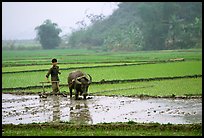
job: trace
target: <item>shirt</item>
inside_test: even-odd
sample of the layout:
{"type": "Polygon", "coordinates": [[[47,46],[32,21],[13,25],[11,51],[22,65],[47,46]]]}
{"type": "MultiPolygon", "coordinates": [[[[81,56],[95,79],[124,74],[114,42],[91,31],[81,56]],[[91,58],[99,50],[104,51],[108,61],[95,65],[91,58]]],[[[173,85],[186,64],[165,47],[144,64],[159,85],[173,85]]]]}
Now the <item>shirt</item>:
{"type": "Polygon", "coordinates": [[[58,74],[62,74],[59,72],[59,66],[52,66],[48,71],[47,75],[46,76],[48,79],[50,74],[51,74],[51,81],[59,81],[59,79],[58,74]]]}

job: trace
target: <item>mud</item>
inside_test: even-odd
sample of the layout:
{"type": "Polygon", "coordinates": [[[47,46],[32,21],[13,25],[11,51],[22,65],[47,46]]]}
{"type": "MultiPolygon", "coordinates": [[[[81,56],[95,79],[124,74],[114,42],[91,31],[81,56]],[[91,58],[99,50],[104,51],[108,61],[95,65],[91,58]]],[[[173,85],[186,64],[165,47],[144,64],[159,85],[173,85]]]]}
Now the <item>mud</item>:
{"type": "Polygon", "coordinates": [[[64,97],[61,95],[56,96],[54,95],[49,96],[46,98],[41,98],[37,95],[24,95],[2,94],[2,124],[21,124],[45,122],[71,122],[77,124],[91,124],[115,122],[125,122],[132,121],[140,123],[153,123],[169,124],[167,123],[176,124],[183,124],[202,123],[202,98],[191,99],[157,98],[145,98],[127,97],[113,96],[115,97],[107,96],[87,96],[90,98],[86,100],[75,100],[68,97],[64,97]]]}

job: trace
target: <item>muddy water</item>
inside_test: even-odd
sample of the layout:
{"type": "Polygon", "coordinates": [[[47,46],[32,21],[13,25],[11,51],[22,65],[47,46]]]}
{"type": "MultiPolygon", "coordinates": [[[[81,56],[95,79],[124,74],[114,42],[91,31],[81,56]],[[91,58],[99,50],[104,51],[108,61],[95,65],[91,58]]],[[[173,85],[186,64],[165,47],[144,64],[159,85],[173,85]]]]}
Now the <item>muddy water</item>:
{"type": "Polygon", "coordinates": [[[5,124],[11,123],[14,124],[40,122],[52,122],[67,121],[72,122],[77,124],[82,123],[94,124],[98,123],[109,122],[124,122],[133,121],[141,123],[157,122],[163,124],[171,123],[174,124],[179,124],[202,123],[202,99],[174,99],[152,98],[145,99],[125,97],[117,97],[95,96],[90,96],[91,99],[83,100],[72,100],[68,97],[58,96],[49,96],[46,98],[41,98],[37,95],[22,95],[2,94],[2,123],[5,124]]]}

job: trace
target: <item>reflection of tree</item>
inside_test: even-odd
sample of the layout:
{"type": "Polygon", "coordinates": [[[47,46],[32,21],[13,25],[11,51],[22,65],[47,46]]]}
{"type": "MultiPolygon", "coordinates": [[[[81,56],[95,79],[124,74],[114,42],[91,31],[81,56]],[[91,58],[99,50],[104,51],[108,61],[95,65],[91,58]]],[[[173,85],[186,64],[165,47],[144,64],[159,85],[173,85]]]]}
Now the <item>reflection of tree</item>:
{"type": "Polygon", "coordinates": [[[87,124],[91,123],[91,125],[93,121],[92,120],[89,109],[87,105],[87,100],[72,100],[71,98],[70,115],[70,122],[72,122],[78,124],[87,124]]]}
{"type": "Polygon", "coordinates": [[[60,106],[59,97],[55,95],[53,95],[53,121],[60,121],[60,106]]]}

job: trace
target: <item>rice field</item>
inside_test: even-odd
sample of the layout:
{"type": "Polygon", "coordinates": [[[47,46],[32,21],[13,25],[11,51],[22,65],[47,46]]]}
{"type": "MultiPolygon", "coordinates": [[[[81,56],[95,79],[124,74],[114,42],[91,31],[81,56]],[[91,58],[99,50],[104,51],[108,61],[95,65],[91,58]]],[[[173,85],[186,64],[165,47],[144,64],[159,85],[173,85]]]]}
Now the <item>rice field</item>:
{"type": "MultiPolygon", "coordinates": [[[[102,80],[117,80],[146,78],[160,77],[171,76],[180,76],[189,75],[202,74],[202,72],[201,61],[193,61],[195,62],[189,61],[190,62],[186,61],[187,62],[175,62],[171,63],[153,64],[137,65],[129,66],[111,67],[87,68],[80,69],[83,71],[91,75],[93,79],[94,83],[102,80]]],[[[44,81],[45,81],[45,76],[47,72],[48,71],[39,71],[41,72],[36,72],[16,73],[2,74],[2,84],[3,88],[7,88],[11,87],[13,88],[17,87],[34,86],[39,85],[39,82],[44,81]]],[[[60,79],[62,84],[66,84],[67,82],[67,78],[68,74],[74,69],[70,70],[61,70],[61,72],[60,79]]]]}
{"type": "MultiPolygon", "coordinates": [[[[44,81],[47,70],[52,66],[50,61],[53,57],[58,59],[58,64],[61,70],[60,80],[62,85],[66,85],[68,74],[72,71],[78,69],[91,75],[93,79],[93,82],[107,81],[122,80],[162,77],[173,77],[191,75],[202,75],[202,50],[198,49],[180,50],[147,51],[133,52],[122,52],[118,53],[104,52],[98,53],[88,50],[65,49],[67,50],[48,50],[26,51],[3,51],[2,83],[3,93],[5,88],[14,88],[36,86],[41,86],[39,82],[44,81]],[[170,59],[174,59],[176,58],[184,58],[184,61],[169,62],[170,59]]],[[[179,95],[188,94],[201,94],[202,88],[201,81],[202,83],[202,77],[198,78],[190,78],[175,80],[169,80],[142,82],[132,82],[113,84],[94,84],[89,87],[90,93],[103,91],[105,90],[110,92],[104,94],[129,95],[145,94],[150,95],[168,95],[175,94],[179,95]],[[139,89],[133,87],[147,86],[155,86],[139,89]]],[[[37,89],[25,89],[21,91],[41,91],[38,87],[37,89]]],[[[67,87],[61,87],[61,90],[68,92],[67,87]]]]}
{"type": "MultiPolygon", "coordinates": [[[[91,75],[93,79],[93,83],[89,87],[89,95],[94,97],[101,96],[107,96],[127,98],[132,98],[139,97],[140,101],[145,101],[145,98],[150,99],[154,97],[158,102],[158,97],[162,97],[162,99],[167,100],[163,97],[168,97],[171,101],[178,100],[174,98],[188,98],[190,99],[194,97],[198,98],[202,97],[202,49],[176,50],[150,51],[128,52],[122,52],[118,53],[110,52],[97,52],[89,50],[79,49],[58,49],[54,50],[19,51],[2,51],[2,92],[12,94],[23,94],[30,94],[31,93],[38,97],[37,93],[43,92],[41,84],[38,82],[46,81],[45,75],[51,66],[51,58],[57,58],[61,73],[60,78],[60,93],[70,94],[67,85],[67,76],[72,71],[78,69],[91,75]],[[185,60],[177,60],[173,61],[180,58],[185,60]]],[[[80,135],[202,135],[201,130],[202,123],[196,124],[183,124],[179,125],[171,124],[163,124],[155,123],[151,124],[147,123],[139,124],[137,119],[135,122],[126,117],[128,122],[118,123],[108,123],[93,125],[81,125],[71,124],[71,122],[56,122],[24,124],[15,125],[11,124],[3,124],[2,134],[6,135],[77,135],[78,129],[82,130],[80,135]],[[103,130],[107,127],[107,131],[103,130]]],[[[80,109],[74,109],[73,111],[80,111],[75,115],[86,114],[84,111],[90,112],[87,106],[82,107],[79,103],[80,109]]],[[[52,92],[52,88],[50,84],[46,84],[45,89],[46,93],[52,92]]],[[[114,113],[117,111],[121,112],[120,105],[122,101],[118,101],[119,105],[115,107],[115,102],[111,101],[115,108],[117,108],[114,113]]],[[[58,110],[54,111],[57,106],[52,103],[54,107],[50,106],[50,108],[54,110],[50,116],[54,115],[58,110]]],[[[104,115],[103,113],[98,111],[99,105],[93,103],[94,109],[101,114],[104,115]]],[[[197,114],[190,116],[186,116],[186,113],[183,118],[188,117],[193,119],[200,116],[197,114]]],[[[150,114],[149,110],[145,110],[143,115],[147,115],[147,119],[150,114]]],[[[105,99],[102,103],[104,109],[107,107],[105,99]]],[[[19,102],[26,106],[25,110],[30,109],[25,105],[24,100],[19,102]]],[[[33,112],[33,103],[31,103],[33,115],[31,116],[35,116],[35,112],[33,112]]],[[[43,102],[43,98],[39,98],[39,103],[43,102]]],[[[17,113],[15,108],[15,112],[13,111],[9,112],[10,114],[17,113]]],[[[71,101],[72,100],[67,97],[66,102],[71,101]]],[[[88,100],[78,100],[85,103],[88,100]]],[[[186,104],[187,104],[188,99],[184,99],[186,104]]],[[[71,114],[71,110],[65,112],[71,114]]],[[[71,109],[71,104],[67,107],[71,109]]],[[[155,114],[156,108],[152,114],[155,114]]],[[[131,114],[131,111],[126,114],[131,114]]],[[[193,106],[195,105],[188,103],[189,104],[193,106]]],[[[125,108],[127,111],[130,109],[125,108]]],[[[57,114],[62,112],[61,110],[57,114]]],[[[58,117],[62,117],[60,114],[58,117]]],[[[25,118],[19,118],[23,120],[25,118]]]]}
{"type": "Polygon", "coordinates": [[[115,53],[109,52],[97,52],[89,50],[67,49],[59,49],[55,50],[47,50],[25,51],[3,51],[2,53],[3,67],[7,66],[36,65],[49,65],[52,58],[57,58],[60,64],[61,63],[66,63],[77,64],[81,63],[85,64],[90,63],[125,63],[147,61],[155,61],[166,60],[174,58],[183,58],[187,60],[201,60],[202,56],[202,50],[198,49],[182,50],[174,50],[152,51],[124,52],[115,53]]]}
{"type": "MultiPolygon", "coordinates": [[[[111,84],[95,84],[91,85],[89,89],[89,93],[92,95],[104,95],[111,96],[115,95],[124,96],[138,96],[142,95],[155,96],[170,96],[174,95],[181,96],[186,96],[197,95],[201,96],[202,94],[202,78],[185,78],[183,79],[169,80],[165,80],[159,81],[161,80],[154,81],[134,82],[130,82],[111,84]]],[[[18,91],[23,92],[29,92],[36,93],[43,92],[41,88],[33,88],[35,89],[8,90],[4,90],[4,92],[9,92],[18,93],[18,91]]],[[[62,92],[66,94],[69,94],[69,90],[67,86],[60,86],[61,93],[62,92]]],[[[46,87],[45,90],[47,92],[52,92],[51,85],[47,85],[50,87],[46,87]]]]}

